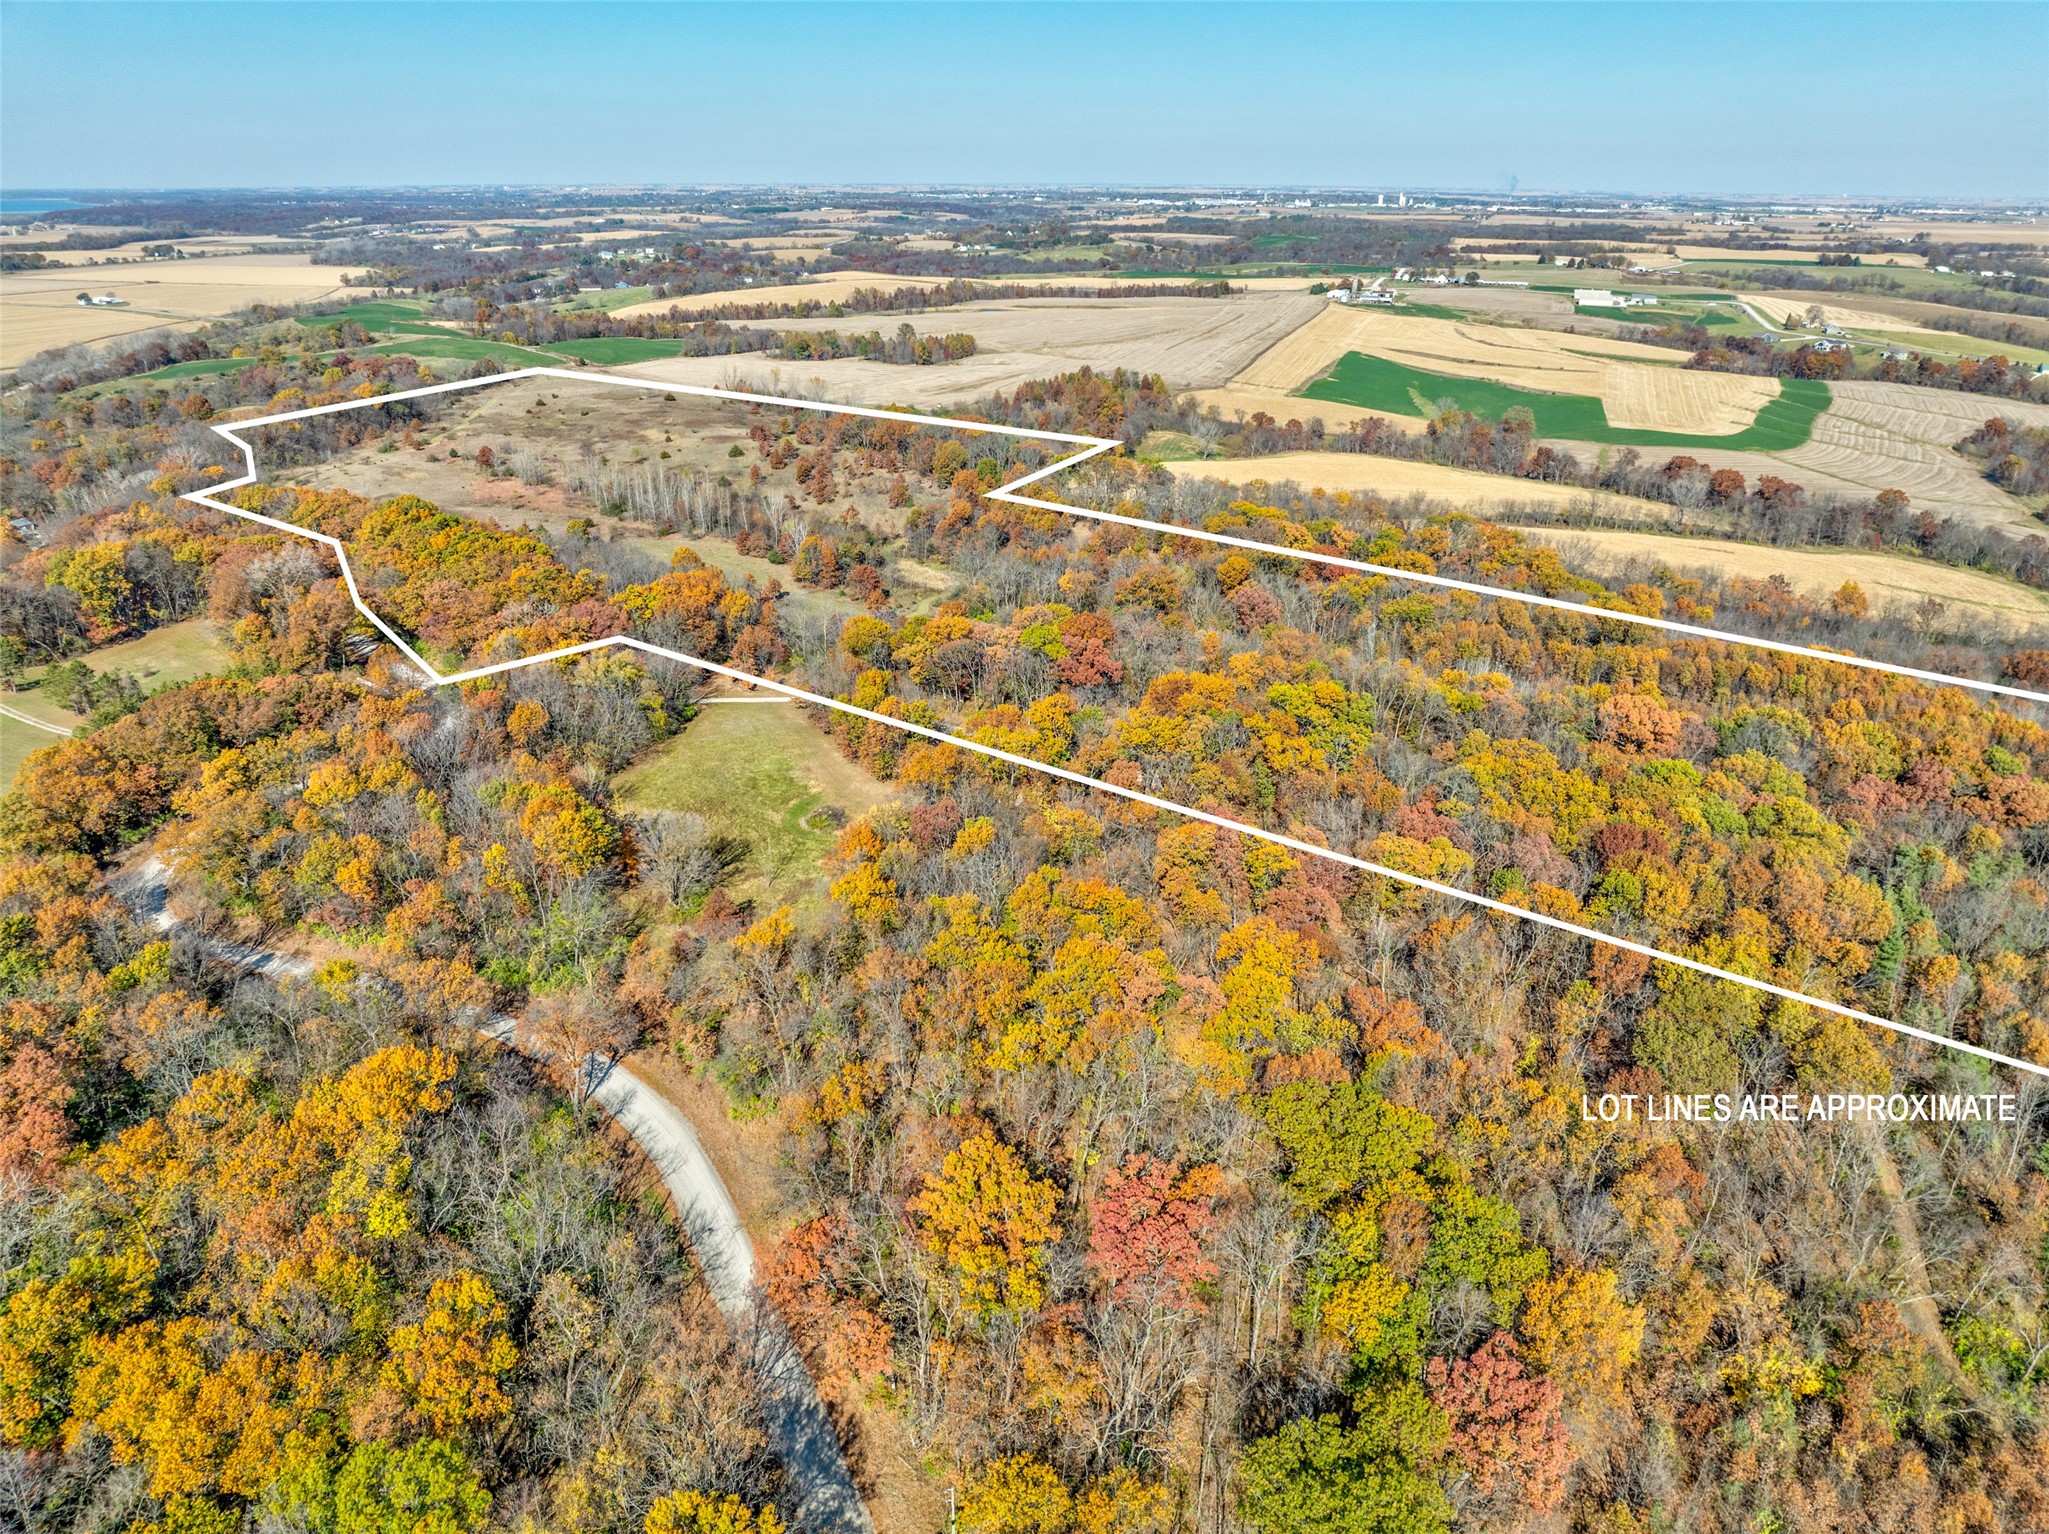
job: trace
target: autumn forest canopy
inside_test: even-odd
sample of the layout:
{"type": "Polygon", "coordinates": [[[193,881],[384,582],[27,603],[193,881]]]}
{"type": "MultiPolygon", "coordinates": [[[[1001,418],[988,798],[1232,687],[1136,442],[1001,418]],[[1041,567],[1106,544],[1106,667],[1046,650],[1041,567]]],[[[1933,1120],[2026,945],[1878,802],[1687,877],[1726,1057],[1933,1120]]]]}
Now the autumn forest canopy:
{"type": "MultiPolygon", "coordinates": [[[[0,559],[0,635],[10,686],[62,689],[81,730],[29,753],[0,807],[0,1502],[22,1526],[136,1532],[541,1529],[756,1534],[800,1527],[801,1469],[780,1459],[753,1340],[728,1328],[653,1173],[563,1061],[620,1060],[704,1116],[714,1156],[744,1154],[762,1292],[824,1398],[861,1489],[905,1527],[1004,1533],[2036,1529],[2049,1525],[2049,1099],[2040,1079],[989,759],[952,740],[998,748],[2049,1067],[2049,735],[2032,711],[1903,678],[1527,604],[1524,592],[2044,687],[2049,653],[1902,626],[1852,581],[1812,598],[1782,580],[1594,579],[1524,532],[1420,499],[1196,484],[1124,453],[1035,492],[1252,542],[1229,548],[987,498],[1058,454],[1048,443],[817,411],[653,400],[622,426],[603,390],[497,388],[322,417],[261,438],[261,478],[233,504],[340,540],[372,608],[438,666],[476,667],[626,634],[940,732],[936,741],[843,713],[774,705],[776,739],[822,743],[865,807],[804,802],[813,861],[771,865],[716,811],[655,803],[638,764],[683,761],[720,709],[691,668],[617,648],[433,688],[365,621],[317,544],[177,499],[227,475],[210,420],[388,394],[433,378],[433,363],[354,348],[169,381],[27,393],[0,480],[40,527],[0,559]],[[2017,1123],[1693,1126],[1589,1120],[1587,1096],[1809,1091],[2013,1094],[2017,1123]],[[104,676],[93,655],[187,623],[218,638],[212,674],[157,689],[104,676]],[[1484,597],[1287,557],[1314,551],[1501,588],[1484,597]],[[135,894],[153,860],[168,872],[167,925],[135,894]],[[291,954],[296,970],[250,973],[231,944],[291,954]]],[[[1138,442],[1182,408],[1156,377],[1088,370],[984,397],[975,420],[1138,442]]]]}

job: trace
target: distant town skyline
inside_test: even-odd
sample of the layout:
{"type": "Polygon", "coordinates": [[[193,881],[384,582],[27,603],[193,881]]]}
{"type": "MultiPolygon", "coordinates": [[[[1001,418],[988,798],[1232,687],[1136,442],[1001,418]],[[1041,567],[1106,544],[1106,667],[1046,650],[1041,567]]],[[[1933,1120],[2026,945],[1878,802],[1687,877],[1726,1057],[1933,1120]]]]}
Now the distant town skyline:
{"type": "Polygon", "coordinates": [[[35,189],[536,184],[1159,185],[1346,187],[1667,195],[2035,200],[2049,194],[2049,3],[1602,4],[814,5],[88,3],[12,0],[0,25],[0,185],[11,195],[35,189]],[[291,132],[276,131],[289,80],[291,132]]]}

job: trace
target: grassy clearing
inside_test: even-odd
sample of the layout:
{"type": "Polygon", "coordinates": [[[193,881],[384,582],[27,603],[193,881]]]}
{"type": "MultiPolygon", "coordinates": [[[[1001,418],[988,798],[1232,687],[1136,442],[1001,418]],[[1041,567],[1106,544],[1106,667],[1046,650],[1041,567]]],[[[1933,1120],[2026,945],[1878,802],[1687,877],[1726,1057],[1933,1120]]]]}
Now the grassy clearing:
{"type": "MultiPolygon", "coordinates": [[[[101,674],[118,672],[134,676],[146,691],[154,691],[214,674],[227,666],[231,656],[206,621],[194,619],[161,627],[132,640],[107,645],[73,656],[101,674]]],[[[59,722],[75,722],[75,718],[49,704],[37,709],[37,693],[30,689],[5,701],[16,707],[59,722]]],[[[24,685],[32,689],[40,683],[48,667],[34,667],[23,672],[24,685]]]]}
{"type": "Polygon", "coordinates": [[[1191,434],[1164,430],[1156,430],[1149,433],[1137,448],[1137,456],[1144,460],[1160,462],[1197,460],[1203,456],[1201,443],[1191,434]]]}
{"type": "MultiPolygon", "coordinates": [[[[60,706],[42,694],[39,685],[41,678],[39,673],[27,679],[16,693],[0,695],[0,699],[14,712],[68,733],[84,722],[83,716],[60,706]]],[[[9,720],[5,727],[12,729],[16,721],[9,720]]]]}
{"type": "Polygon", "coordinates": [[[1892,331],[1859,327],[1843,327],[1850,330],[1855,342],[1889,350],[1917,352],[1941,358],[1964,358],[1983,359],[1996,355],[2005,357],[2009,362],[2035,366],[2049,363],[2049,349],[2007,342],[1997,342],[1955,333],[1923,331],[1892,331]]]}
{"type": "Polygon", "coordinates": [[[174,364],[145,373],[111,380],[78,390],[80,397],[95,398],[124,390],[137,383],[166,384],[190,378],[223,375],[254,365],[258,358],[212,358],[174,364]]]}
{"type": "Polygon", "coordinates": [[[1722,277],[1750,271],[1807,271],[1856,283],[1859,279],[1882,278],[1892,285],[1883,288],[1851,286],[1841,290],[1783,289],[1779,291],[1813,295],[1813,301],[1825,303],[1836,297],[1859,295],[1874,297],[1928,295],[1974,286],[1978,279],[1962,272],[1939,273],[1929,269],[1905,266],[1871,265],[1859,268],[1821,267],[1818,263],[1732,259],[1685,263],[1685,272],[1722,277]]]}
{"type": "Polygon", "coordinates": [[[1799,447],[1809,440],[1815,420],[1832,403],[1828,385],[1817,381],[1781,379],[1779,397],[1763,406],[1751,426],[1734,434],[1708,435],[1615,427],[1609,424],[1604,403],[1595,396],[1545,393],[1499,383],[1427,372],[1364,353],[1350,352],[1326,375],[1302,390],[1304,396],[1399,415],[1427,418],[1436,402],[1447,399],[1484,418],[1497,419],[1511,407],[1527,407],[1536,419],[1537,436],[1617,445],[1777,452],[1799,447]]]}
{"type": "Polygon", "coordinates": [[[99,672],[119,671],[135,676],[148,691],[186,682],[221,671],[229,663],[229,651],[215,636],[211,625],[203,620],[190,620],[160,627],[136,639],[106,646],[79,656],[99,672]]]}
{"type": "Polygon", "coordinates": [[[629,805],[694,812],[716,831],[745,842],[746,863],[729,890],[737,901],[753,900],[758,910],[786,901],[818,898],[826,881],[820,863],[838,835],[838,824],[891,799],[891,789],[839,755],[793,704],[723,704],[706,706],[682,733],[649,751],[613,781],[616,792],[629,805]]]}
{"type": "MultiPolygon", "coordinates": [[[[229,655],[205,621],[193,620],[162,627],[134,640],[102,647],[77,656],[100,673],[119,672],[135,676],[147,692],[212,675],[227,666],[229,655]]],[[[21,764],[32,751],[58,742],[61,737],[0,715],[0,793],[10,784],[21,764]]],[[[37,667],[24,672],[22,691],[0,695],[0,704],[68,731],[84,721],[77,714],[61,708],[40,695],[39,685],[47,667],[37,667]]]]}

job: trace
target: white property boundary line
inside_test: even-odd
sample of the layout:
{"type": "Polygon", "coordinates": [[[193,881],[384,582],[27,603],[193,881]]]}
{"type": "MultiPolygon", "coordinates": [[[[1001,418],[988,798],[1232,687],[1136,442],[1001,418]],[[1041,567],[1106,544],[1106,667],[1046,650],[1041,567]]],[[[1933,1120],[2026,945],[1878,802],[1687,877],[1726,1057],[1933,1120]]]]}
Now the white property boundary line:
{"type": "Polygon", "coordinates": [[[1514,918],[2049,1079],[2045,1066],[1427,878],[1401,871],[1310,842],[1042,762],[628,636],[613,636],[451,674],[440,673],[365,602],[340,539],[216,500],[214,495],[258,482],[254,449],[238,431],[536,377],[889,420],[1076,445],[1080,450],[985,494],[984,498],[1312,562],[1719,641],[1760,648],[2049,704],[2047,694],[1465,581],[1358,561],[1019,495],[1018,490],[1122,445],[1113,439],[625,377],[615,374],[542,367],[526,369],[264,416],[211,427],[242,453],[247,473],[179,498],[325,545],[333,551],[355,607],[438,687],[614,647],[637,650],[784,696],[1246,836],[1514,918]]]}

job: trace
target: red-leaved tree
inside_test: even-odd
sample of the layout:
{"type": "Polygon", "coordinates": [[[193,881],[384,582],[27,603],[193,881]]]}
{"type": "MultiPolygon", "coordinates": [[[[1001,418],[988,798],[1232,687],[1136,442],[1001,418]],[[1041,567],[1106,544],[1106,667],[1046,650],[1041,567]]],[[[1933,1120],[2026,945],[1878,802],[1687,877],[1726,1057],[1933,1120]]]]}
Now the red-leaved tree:
{"type": "Polygon", "coordinates": [[[1472,1475],[1475,1488],[1484,1495],[1505,1477],[1516,1483],[1519,1504],[1540,1512],[1558,1506],[1574,1455],[1562,1418],[1560,1389],[1546,1377],[1528,1372],[1513,1336],[1499,1330],[1468,1358],[1447,1364],[1441,1357],[1429,1360],[1427,1378],[1430,1399],[1450,1418],[1449,1452],[1472,1475]]]}
{"type": "Polygon", "coordinates": [[[1121,1170],[1111,1170],[1092,1210],[1088,1251],[1090,1267],[1109,1285],[1113,1298],[1124,1299],[1151,1292],[1179,1306],[1200,1305],[1191,1294],[1192,1286],[1215,1278],[1218,1270],[1202,1249],[1216,1222],[1214,1206],[1223,1184],[1220,1170],[1211,1164],[1188,1167],[1141,1154],[1128,1157],[1121,1170]]]}

